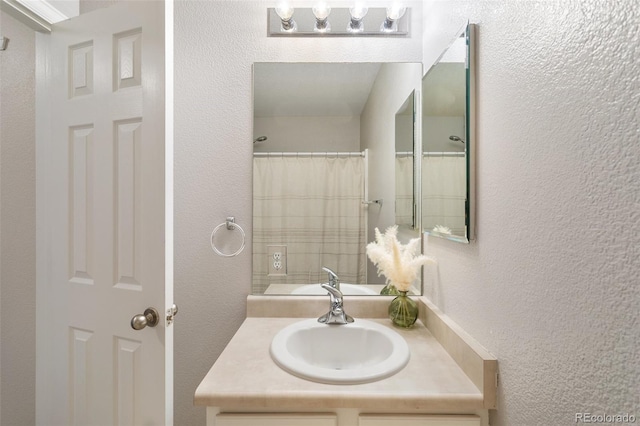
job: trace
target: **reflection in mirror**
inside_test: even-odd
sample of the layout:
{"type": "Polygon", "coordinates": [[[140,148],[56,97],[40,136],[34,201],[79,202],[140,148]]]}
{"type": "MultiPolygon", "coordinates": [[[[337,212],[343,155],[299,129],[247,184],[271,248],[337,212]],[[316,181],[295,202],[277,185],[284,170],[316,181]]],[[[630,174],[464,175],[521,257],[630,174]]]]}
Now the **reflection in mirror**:
{"type": "Polygon", "coordinates": [[[423,65],[404,63],[255,63],[254,67],[253,256],[252,294],[327,294],[319,285],[328,281],[328,273],[321,269],[326,266],[337,274],[344,294],[378,294],[384,286],[384,280],[369,272],[372,267],[365,254],[365,246],[373,237],[372,227],[387,228],[395,223],[395,149],[394,142],[395,114],[410,93],[420,85],[423,65]]]}
{"type": "Polygon", "coordinates": [[[473,51],[471,32],[474,26],[468,25],[424,76],[422,84],[423,105],[422,110],[422,142],[423,148],[422,171],[422,226],[425,233],[452,240],[467,243],[474,238],[473,219],[474,198],[474,183],[473,161],[475,138],[473,132],[473,90],[474,60],[470,55],[473,51]]]}
{"type": "Polygon", "coordinates": [[[395,170],[396,195],[395,204],[395,208],[396,224],[398,225],[400,234],[407,233],[413,233],[412,239],[418,236],[415,228],[414,207],[414,114],[414,105],[415,91],[412,92],[396,114],[395,121],[395,155],[396,159],[395,170]]]}

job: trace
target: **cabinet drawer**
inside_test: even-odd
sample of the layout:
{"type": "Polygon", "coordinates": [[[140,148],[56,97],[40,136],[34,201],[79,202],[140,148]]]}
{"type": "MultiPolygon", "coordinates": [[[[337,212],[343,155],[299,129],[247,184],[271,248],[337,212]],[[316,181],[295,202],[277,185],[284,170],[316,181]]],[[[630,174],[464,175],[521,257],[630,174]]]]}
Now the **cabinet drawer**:
{"type": "Polygon", "coordinates": [[[215,426],[337,426],[337,416],[334,414],[318,414],[310,413],[288,414],[271,414],[267,413],[261,414],[245,414],[223,413],[216,416],[215,421],[215,426]]]}
{"type": "Polygon", "coordinates": [[[358,426],[481,426],[481,421],[480,417],[471,415],[376,415],[372,414],[370,415],[360,415],[359,418],[358,426]]]}

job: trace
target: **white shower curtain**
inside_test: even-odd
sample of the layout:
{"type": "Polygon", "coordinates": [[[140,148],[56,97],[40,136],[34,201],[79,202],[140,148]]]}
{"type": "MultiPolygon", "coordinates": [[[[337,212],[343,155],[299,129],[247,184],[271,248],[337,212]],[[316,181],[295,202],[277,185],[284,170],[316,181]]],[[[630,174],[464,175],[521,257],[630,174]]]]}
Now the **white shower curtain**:
{"type": "Polygon", "coordinates": [[[365,208],[362,203],[364,191],[364,159],[360,157],[342,157],[338,158],[324,157],[254,157],[253,196],[253,293],[263,292],[271,283],[300,284],[326,282],[326,274],[320,269],[325,266],[335,271],[342,282],[364,283],[366,266],[365,249],[365,208]],[[268,276],[268,245],[287,245],[287,276],[268,276]]]}
{"type": "Polygon", "coordinates": [[[413,179],[413,156],[406,156],[396,157],[395,175],[396,179],[396,197],[395,214],[396,218],[395,223],[398,225],[404,225],[413,226],[413,190],[414,186],[413,179]]]}
{"type": "Polygon", "coordinates": [[[436,156],[423,156],[422,169],[422,225],[425,230],[431,230],[436,226],[444,226],[450,228],[453,235],[465,235],[465,215],[466,183],[466,161],[464,156],[436,156]]]}

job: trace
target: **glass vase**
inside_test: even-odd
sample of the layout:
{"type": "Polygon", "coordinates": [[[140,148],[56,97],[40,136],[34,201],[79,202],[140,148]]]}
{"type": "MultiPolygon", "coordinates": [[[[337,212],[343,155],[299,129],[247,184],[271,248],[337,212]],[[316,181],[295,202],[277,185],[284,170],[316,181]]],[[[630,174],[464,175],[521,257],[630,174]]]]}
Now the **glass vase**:
{"type": "Polygon", "coordinates": [[[398,296],[390,303],[388,311],[390,318],[394,325],[405,328],[409,328],[416,322],[418,315],[418,307],[415,301],[408,297],[406,291],[400,291],[398,296]]]}
{"type": "Polygon", "coordinates": [[[380,295],[399,295],[400,293],[394,285],[390,283],[389,283],[385,285],[385,287],[380,291],[380,295]]]}

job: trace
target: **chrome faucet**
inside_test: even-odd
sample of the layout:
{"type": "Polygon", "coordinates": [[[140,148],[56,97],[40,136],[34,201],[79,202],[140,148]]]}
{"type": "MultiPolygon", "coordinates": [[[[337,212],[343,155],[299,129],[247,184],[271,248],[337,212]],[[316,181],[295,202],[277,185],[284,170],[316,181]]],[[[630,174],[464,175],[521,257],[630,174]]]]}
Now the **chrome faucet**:
{"type": "Polygon", "coordinates": [[[343,295],[340,290],[326,283],[322,283],[320,286],[329,292],[330,302],[330,310],[324,315],[318,318],[318,322],[326,324],[345,324],[354,322],[353,318],[345,313],[343,307],[343,295]]]}
{"type": "Polygon", "coordinates": [[[332,270],[326,267],[322,267],[322,270],[328,273],[328,284],[332,287],[338,290],[340,290],[340,282],[338,277],[336,273],[332,270]]]}

